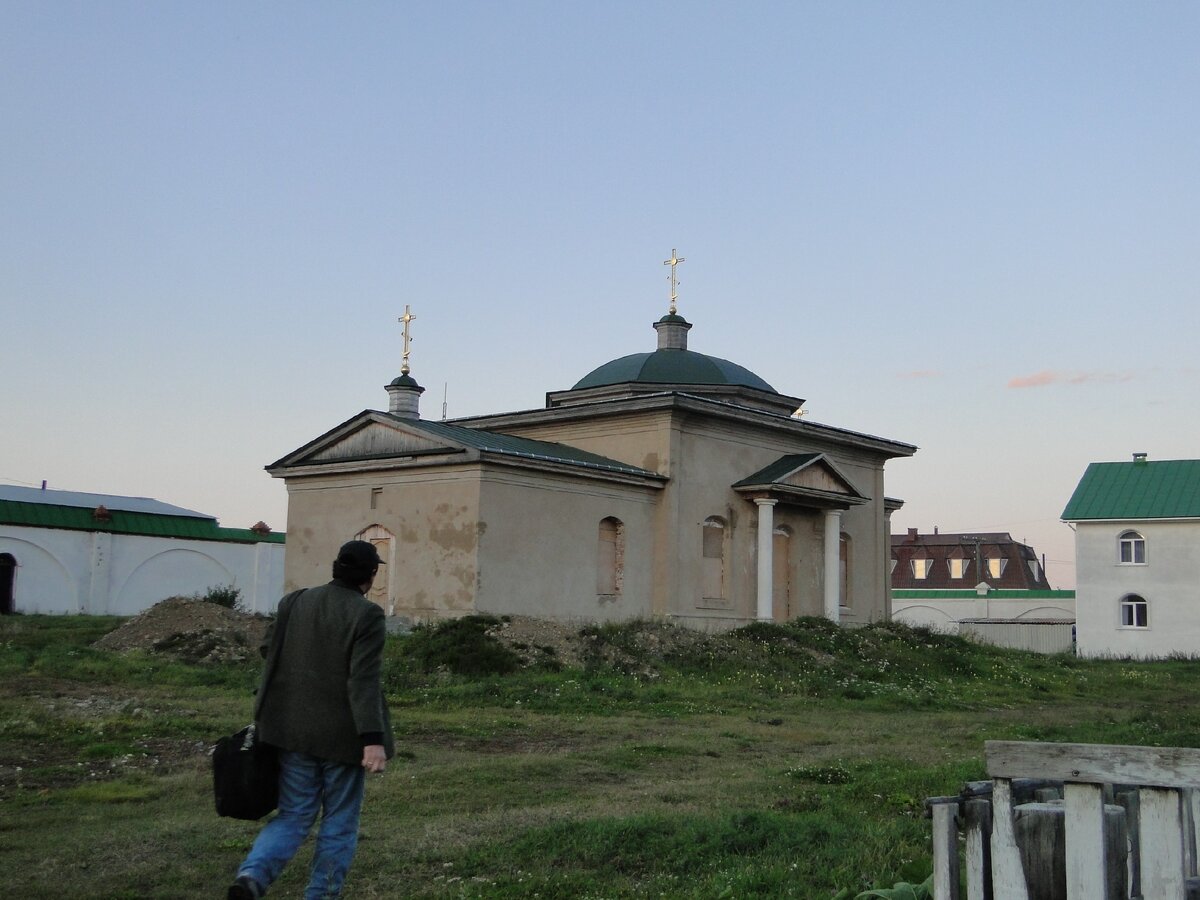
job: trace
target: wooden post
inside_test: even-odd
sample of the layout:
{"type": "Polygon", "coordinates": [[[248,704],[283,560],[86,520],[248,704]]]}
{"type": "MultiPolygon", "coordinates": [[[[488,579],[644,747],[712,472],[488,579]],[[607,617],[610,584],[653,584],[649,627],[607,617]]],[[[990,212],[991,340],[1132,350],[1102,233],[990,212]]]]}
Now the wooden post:
{"type": "Polygon", "coordinates": [[[1065,798],[1066,881],[1068,900],[1109,900],[1107,892],[1107,867],[1104,825],[1104,798],[1102,785],[1067,783],[1064,790],[1065,798]]]}
{"type": "Polygon", "coordinates": [[[1149,900],[1181,900],[1185,893],[1183,865],[1183,822],[1180,790],[1143,787],[1140,792],[1140,867],[1142,895],[1149,900]]]}
{"type": "Polygon", "coordinates": [[[994,780],[993,797],[993,825],[991,839],[992,885],[994,896],[1008,900],[1030,900],[1015,836],[1011,784],[1007,779],[998,778],[994,780]]]}
{"type": "Polygon", "coordinates": [[[993,900],[990,849],[990,839],[992,827],[992,808],[989,800],[973,799],[964,804],[965,851],[967,900],[993,900]]]}
{"type": "Polygon", "coordinates": [[[932,807],[933,824],[932,828],[934,867],[934,900],[960,900],[960,873],[958,847],[958,832],[956,817],[959,807],[958,803],[939,803],[932,807]]]}

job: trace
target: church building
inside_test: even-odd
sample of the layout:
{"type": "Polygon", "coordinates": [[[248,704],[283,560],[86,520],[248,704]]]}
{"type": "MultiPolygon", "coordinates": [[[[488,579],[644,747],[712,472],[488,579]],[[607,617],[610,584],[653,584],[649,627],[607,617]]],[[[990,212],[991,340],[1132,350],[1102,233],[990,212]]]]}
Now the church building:
{"type": "Polygon", "coordinates": [[[889,617],[890,514],[902,504],[884,495],[884,463],[916,452],[913,445],[808,421],[798,414],[804,400],[785,395],[741,365],[688,349],[689,323],[676,311],[673,252],[671,310],[655,323],[655,349],[618,357],[591,370],[569,389],[548,392],[544,408],[439,421],[420,417],[421,387],[409,372],[407,308],[402,373],[387,386],[389,409],[363,411],[267,467],[272,476],[285,479],[289,500],[284,590],[325,581],[340,542],[356,537],[374,542],[385,561],[370,596],[390,614],[424,622],[476,613],[527,615],[575,622],[654,618],[708,630],[813,615],[855,625],[889,617]]]}

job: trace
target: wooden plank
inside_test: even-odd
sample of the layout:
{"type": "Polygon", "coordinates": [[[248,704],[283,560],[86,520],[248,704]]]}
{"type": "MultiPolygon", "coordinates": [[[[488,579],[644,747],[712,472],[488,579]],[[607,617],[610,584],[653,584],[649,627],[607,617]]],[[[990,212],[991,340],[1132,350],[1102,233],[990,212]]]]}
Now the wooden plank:
{"type": "Polygon", "coordinates": [[[934,900],[960,900],[960,892],[957,814],[959,808],[957,804],[940,803],[932,807],[932,817],[934,900]]]}
{"type": "Polygon", "coordinates": [[[1066,879],[1068,900],[1107,900],[1106,877],[1107,868],[1104,831],[1104,802],[1103,789],[1100,785],[1067,783],[1064,790],[1065,812],[1066,879]]]}
{"type": "Polygon", "coordinates": [[[1127,881],[1130,897],[1141,897],[1140,880],[1139,811],[1138,790],[1135,788],[1116,792],[1116,802],[1124,808],[1126,815],[1127,831],[1129,842],[1129,850],[1127,860],[1127,881]]]}
{"type": "Polygon", "coordinates": [[[1168,789],[1144,788],[1139,793],[1140,859],[1141,893],[1148,900],[1181,900],[1185,895],[1185,878],[1183,870],[1183,818],[1180,791],[1168,789]]]}
{"type": "Polygon", "coordinates": [[[992,878],[990,858],[990,844],[992,809],[990,801],[979,799],[967,801],[964,805],[964,815],[966,882],[967,900],[992,900],[992,878]]]}
{"type": "Polygon", "coordinates": [[[1200,787],[1200,749],[1188,748],[997,741],[988,741],[985,745],[988,773],[991,777],[1008,779],[1030,777],[1095,784],[1114,783],[1144,786],[1200,787]]]}
{"type": "Polygon", "coordinates": [[[992,885],[994,896],[1006,900],[1029,900],[1028,891],[1014,832],[1011,783],[1004,779],[995,779],[993,789],[993,825],[991,839],[992,885]]]}
{"type": "Polygon", "coordinates": [[[1188,876],[1195,876],[1200,875],[1200,823],[1200,790],[1188,789],[1184,791],[1187,816],[1187,826],[1185,846],[1185,857],[1186,861],[1185,872],[1188,876]]]}

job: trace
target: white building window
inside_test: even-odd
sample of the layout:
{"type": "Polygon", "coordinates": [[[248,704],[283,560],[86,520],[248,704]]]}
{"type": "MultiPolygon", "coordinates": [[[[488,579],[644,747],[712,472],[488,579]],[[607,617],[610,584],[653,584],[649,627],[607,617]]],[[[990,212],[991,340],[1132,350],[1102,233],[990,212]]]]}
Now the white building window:
{"type": "Polygon", "coordinates": [[[1122,598],[1120,602],[1120,622],[1122,628],[1148,628],[1148,603],[1144,598],[1138,595],[1132,594],[1122,598]]]}
{"type": "Polygon", "coordinates": [[[910,563],[914,579],[923,580],[928,578],[931,567],[932,560],[928,559],[912,559],[910,563]]]}
{"type": "Polygon", "coordinates": [[[1141,534],[1135,531],[1126,531],[1119,537],[1119,564],[1142,565],[1146,564],[1146,553],[1145,540],[1141,534]]]}
{"type": "Polygon", "coordinates": [[[951,579],[961,579],[965,577],[967,560],[960,558],[952,558],[948,560],[951,579]]]}

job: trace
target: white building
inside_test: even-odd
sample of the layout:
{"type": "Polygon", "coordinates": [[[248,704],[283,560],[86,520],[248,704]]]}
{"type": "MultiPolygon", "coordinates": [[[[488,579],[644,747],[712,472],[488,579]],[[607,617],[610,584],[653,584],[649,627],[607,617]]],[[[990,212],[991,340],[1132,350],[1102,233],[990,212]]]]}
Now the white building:
{"type": "Polygon", "coordinates": [[[1150,461],[1140,452],[1130,462],[1090,464],[1061,516],[1076,531],[1076,605],[1078,650],[1081,655],[1152,658],[1176,654],[1200,656],[1200,460],[1150,461]]]}
{"type": "Polygon", "coordinates": [[[194,594],[212,587],[231,585],[241,590],[242,604],[248,610],[269,613],[283,592],[284,534],[274,534],[261,522],[251,529],[221,528],[214,517],[151,499],[50,490],[0,485],[0,613],[72,613],[133,615],[167,597],[194,594]]]}

